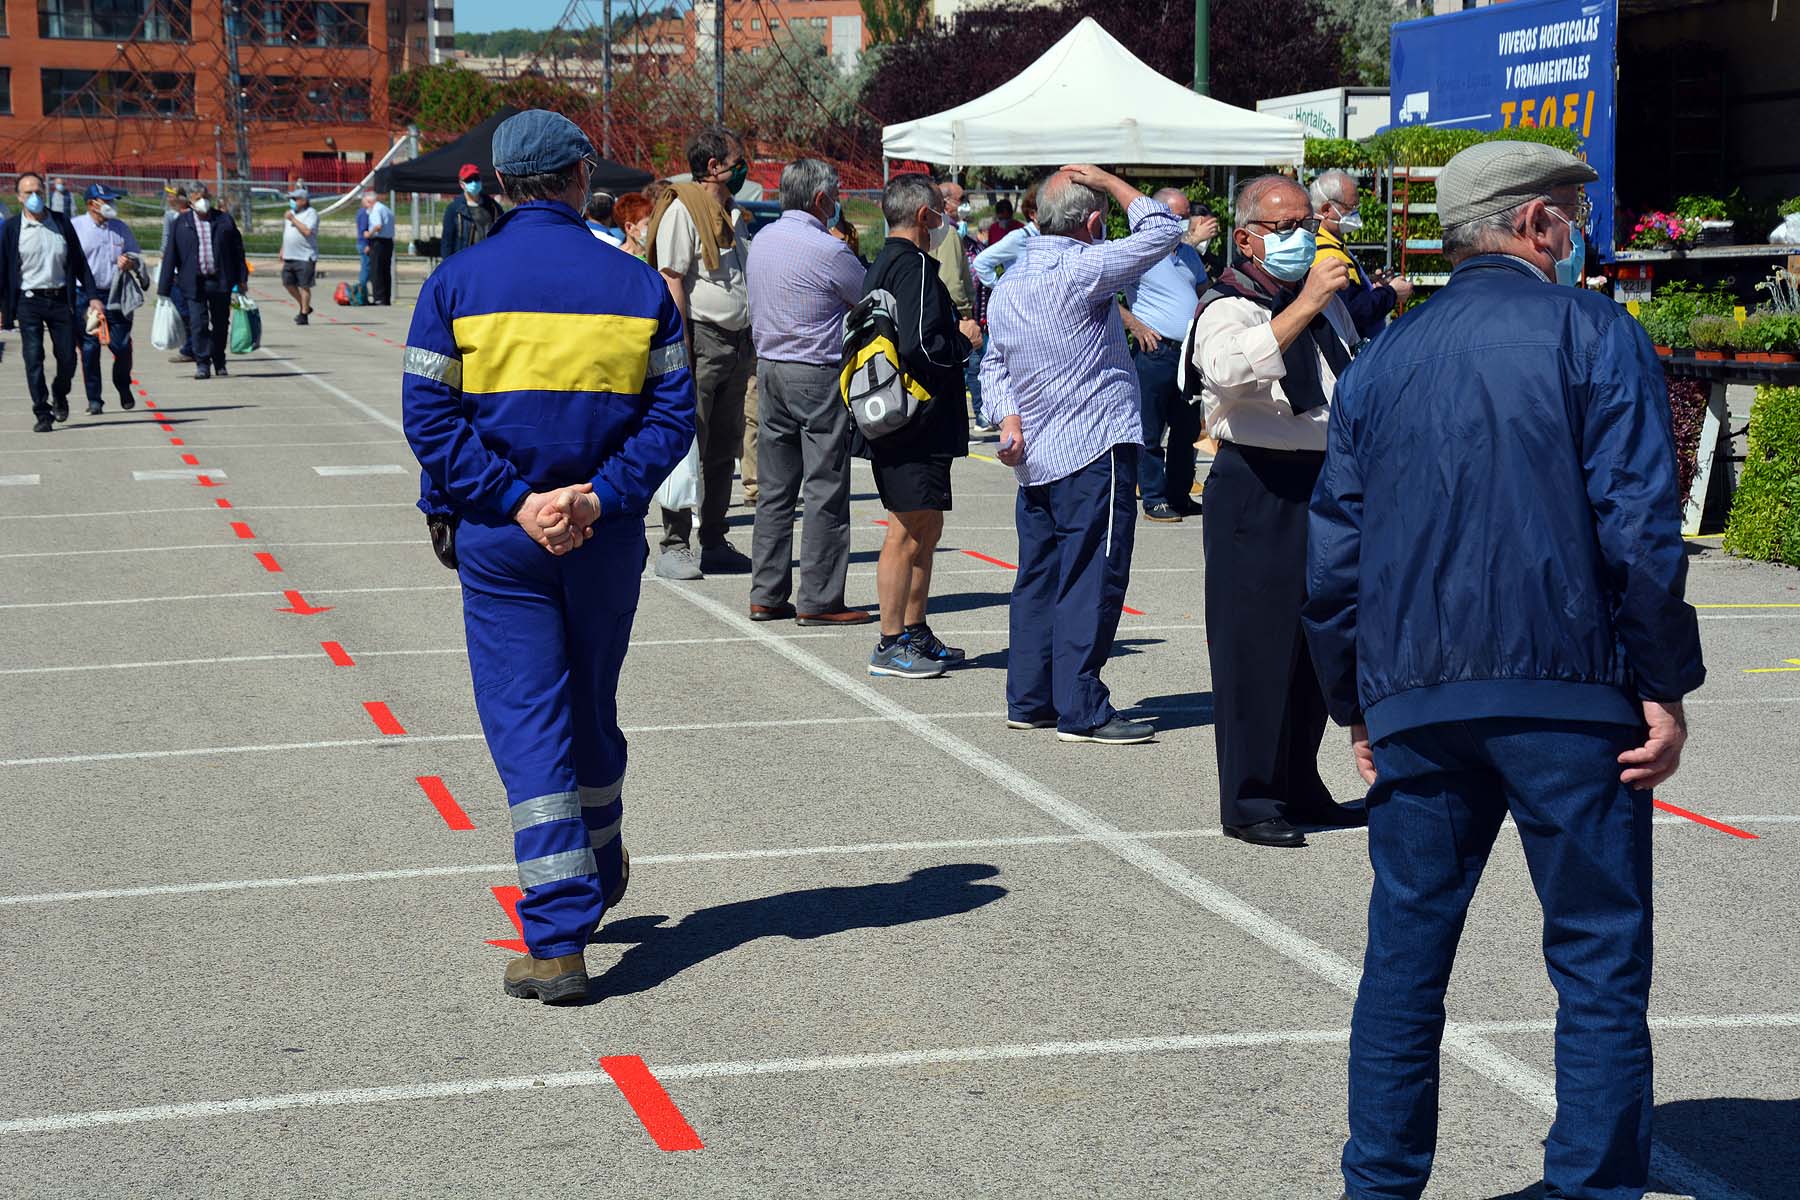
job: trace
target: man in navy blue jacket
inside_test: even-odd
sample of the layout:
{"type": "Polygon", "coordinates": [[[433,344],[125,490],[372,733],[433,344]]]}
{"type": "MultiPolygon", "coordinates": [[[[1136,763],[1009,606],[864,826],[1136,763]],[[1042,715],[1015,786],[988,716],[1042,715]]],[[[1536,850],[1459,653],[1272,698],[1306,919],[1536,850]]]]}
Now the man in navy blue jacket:
{"type": "Polygon", "coordinates": [[[246,284],[248,274],[242,237],[230,215],[217,209],[204,184],[194,191],[189,212],[177,218],[170,232],[169,246],[160,269],[158,295],[168,298],[179,285],[192,338],[196,380],[227,375],[226,356],[229,340],[230,296],[246,284]]]}
{"type": "Polygon", "coordinates": [[[1536,144],[1496,142],[1463,151],[1441,173],[1438,203],[1454,274],[1443,292],[1376,339],[1338,383],[1325,465],[1312,500],[1306,621],[1313,657],[1334,718],[1351,727],[1357,764],[1367,783],[1373,886],[1368,945],[1350,1040],[1350,1137],[1342,1161],[1350,1200],[1416,1198],[1425,1188],[1435,1146],[1444,996],[1467,908],[1503,818],[1512,813],[1544,915],[1544,956],[1558,996],[1556,1118],[1545,1144],[1546,1194],[1580,1200],[1636,1200],[1647,1186],[1653,1069],[1646,1015],[1652,960],[1651,789],[1674,774],[1687,733],[1681,700],[1705,679],[1694,611],[1687,603],[1675,454],[1663,376],[1647,337],[1624,309],[1602,295],[1556,285],[1579,279],[1589,166],[1566,153],[1536,144]]]}

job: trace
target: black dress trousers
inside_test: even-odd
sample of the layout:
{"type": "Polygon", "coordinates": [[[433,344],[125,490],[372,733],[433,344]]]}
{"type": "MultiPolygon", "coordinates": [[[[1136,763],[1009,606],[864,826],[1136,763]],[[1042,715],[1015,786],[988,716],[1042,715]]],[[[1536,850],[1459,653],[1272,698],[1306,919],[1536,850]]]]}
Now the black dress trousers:
{"type": "Polygon", "coordinates": [[[1317,771],[1317,758],[1328,711],[1308,651],[1301,618],[1304,602],[1309,502],[1324,459],[1323,453],[1271,450],[1222,442],[1204,492],[1205,615],[1214,690],[1214,723],[1220,780],[1222,824],[1241,826],[1281,817],[1297,824],[1331,809],[1332,799],[1317,771]]]}

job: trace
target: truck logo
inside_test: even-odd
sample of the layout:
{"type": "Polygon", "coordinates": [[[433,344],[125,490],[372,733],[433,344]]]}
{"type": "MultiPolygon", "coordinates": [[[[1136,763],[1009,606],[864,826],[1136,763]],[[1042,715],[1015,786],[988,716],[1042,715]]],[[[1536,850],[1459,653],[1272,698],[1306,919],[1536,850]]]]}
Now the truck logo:
{"type": "Polygon", "coordinates": [[[1429,92],[1421,91],[1406,94],[1396,119],[1397,124],[1421,123],[1427,119],[1429,107],[1429,92]]]}

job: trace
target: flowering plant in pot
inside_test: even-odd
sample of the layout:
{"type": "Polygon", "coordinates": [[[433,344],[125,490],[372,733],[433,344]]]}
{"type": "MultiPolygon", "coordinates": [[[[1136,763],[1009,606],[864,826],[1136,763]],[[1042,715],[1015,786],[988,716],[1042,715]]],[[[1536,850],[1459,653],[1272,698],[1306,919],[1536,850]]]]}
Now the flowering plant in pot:
{"type": "Polygon", "coordinates": [[[1704,315],[1695,317],[1688,328],[1697,360],[1721,361],[1730,356],[1737,333],[1737,323],[1728,317],[1713,315],[1704,315]]]}
{"type": "Polygon", "coordinates": [[[1691,223],[1675,213],[1659,212],[1644,213],[1635,224],[1627,246],[1632,249],[1662,249],[1671,248],[1689,243],[1698,232],[1698,220],[1691,223]]]}
{"type": "Polygon", "coordinates": [[[1690,239],[1705,244],[1725,244],[1731,242],[1735,224],[1730,218],[1727,202],[1717,197],[1694,195],[1686,195],[1678,200],[1675,211],[1681,220],[1690,239]]]}

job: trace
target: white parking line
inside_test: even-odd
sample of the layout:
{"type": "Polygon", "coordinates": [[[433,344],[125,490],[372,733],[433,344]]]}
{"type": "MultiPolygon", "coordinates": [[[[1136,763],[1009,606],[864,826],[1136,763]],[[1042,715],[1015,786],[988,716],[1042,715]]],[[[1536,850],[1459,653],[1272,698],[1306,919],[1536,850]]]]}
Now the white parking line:
{"type": "MultiPolygon", "coordinates": [[[[220,511],[215,505],[92,511],[45,514],[0,514],[0,520],[67,520],[81,518],[110,518],[192,513],[216,514],[220,511]]],[[[382,502],[297,505],[234,504],[233,510],[254,512],[389,508],[416,509],[416,503],[408,501],[382,502]]]]}
{"type": "MultiPolygon", "coordinates": [[[[313,373],[302,370],[298,373],[302,378],[347,404],[364,415],[396,432],[403,433],[404,427],[400,421],[358,399],[343,389],[313,373]]],[[[269,358],[288,361],[282,357],[264,347],[260,352],[269,358]]]]}
{"type": "Polygon", "coordinates": [[[132,475],[133,482],[159,482],[178,481],[191,482],[200,475],[205,475],[214,480],[225,481],[230,477],[223,471],[215,468],[194,467],[192,468],[145,470],[133,470],[132,475]]]}
{"type": "MultiPolygon", "coordinates": [[[[224,449],[282,449],[406,444],[403,439],[389,438],[376,438],[363,440],[271,443],[239,443],[207,441],[205,448],[208,452],[224,449]]],[[[165,453],[169,447],[152,443],[140,442],[132,444],[110,445],[87,445],[57,449],[0,450],[0,455],[25,455],[67,453],[165,453]]]]}
{"type": "MultiPolygon", "coordinates": [[[[288,888],[346,883],[388,882],[424,878],[481,874],[511,875],[517,869],[512,861],[492,863],[201,882],[0,896],[0,907],[55,904],[99,900],[288,888]]],[[[1102,839],[1089,835],[1060,834],[897,842],[859,843],[752,850],[708,851],[634,855],[632,861],[640,866],[776,860],[796,858],[968,851],[1091,844],[1102,839]]],[[[1117,836],[1138,841],[1209,839],[1223,838],[1222,829],[1211,827],[1198,829],[1125,832],[1117,836]]],[[[1738,826],[1800,823],[1800,814],[1739,814],[1717,818],[1738,826]]],[[[1694,830],[1705,828],[1681,817],[1658,815],[1651,820],[1654,825],[1694,830]]],[[[1339,832],[1349,836],[1361,831],[1352,829],[1339,832]]],[[[1514,829],[1509,819],[1504,828],[1514,829]]]]}
{"type": "MultiPolygon", "coordinates": [[[[654,1075],[661,1081],[904,1069],[920,1066],[1014,1062],[1056,1058],[1106,1057],[1296,1046],[1346,1046],[1351,1031],[1342,1028],[1208,1033],[945,1047],[878,1053],[654,1065],[654,1075]]],[[[274,1111],[366,1105],[464,1097],[494,1093],[614,1086],[612,1077],[599,1069],[544,1074],[463,1079],[379,1087],[351,1088],[105,1110],[79,1111],[0,1120],[0,1135],[68,1131],[132,1124],[200,1119],[274,1111]]],[[[1668,1032],[1692,1029],[1785,1028],[1800,1026],[1800,1014],[1745,1014],[1741,1016],[1650,1018],[1651,1030],[1668,1032]]],[[[1655,1172],[1662,1181],[1694,1191],[1695,1177],[1709,1184],[1699,1194],[1710,1200],[1749,1200],[1745,1193],[1697,1167],[1687,1179],[1678,1179],[1670,1170],[1687,1165],[1686,1160],[1659,1147],[1655,1172]]],[[[1553,1032],[1553,1022],[1451,1024],[1446,1035],[1472,1039],[1489,1034],[1553,1032]]]]}
{"type": "Polygon", "coordinates": [[[35,486],[41,484],[41,476],[37,474],[9,474],[0,476],[0,486],[35,486]]]}
{"type": "Polygon", "coordinates": [[[316,474],[322,477],[338,477],[384,475],[408,475],[412,473],[409,469],[398,464],[381,464],[361,466],[354,465],[334,466],[326,466],[316,465],[312,468],[316,474]]]}
{"type": "MultiPolygon", "coordinates": [[[[211,550],[241,550],[245,544],[241,541],[230,542],[130,547],[111,547],[92,549],[1,553],[0,559],[49,558],[118,554],[166,553],[211,550]]],[[[324,548],[404,545],[423,546],[422,539],[415,538],[356,541],[284,542],[256,541],[257,546],[267,548],[324,548]]]]}
{"type": "MultiPolygon", "coordinates": [[[[760,639],[778,655],[867,708],[882,715],[1069,829],[1095,838],[1098,845],[1342,992],[1355,996],[1361,972],[1350,960],[1308,937],[1150,845],[1123,837],[1123,831],[1091,810],[892,699],[890,695],[848,675],[803,648],[768,633],[732,609],[692,589],[661,581],[663,586],[725,624],[760,639]]],[[[1555,1116],[1555,1084],[1547,1075],[1477,1035],[1453,1026],[1445,1032],[1442,1045],[1452,1059],[1505,1088],[1544,1116],[1555,1116]]],[[[1653,1167],[1665,1181],[1726,1200],[1749,1200],[1743,1193],[1659,1142],[1653,1148],[1653,1167]]]]}

